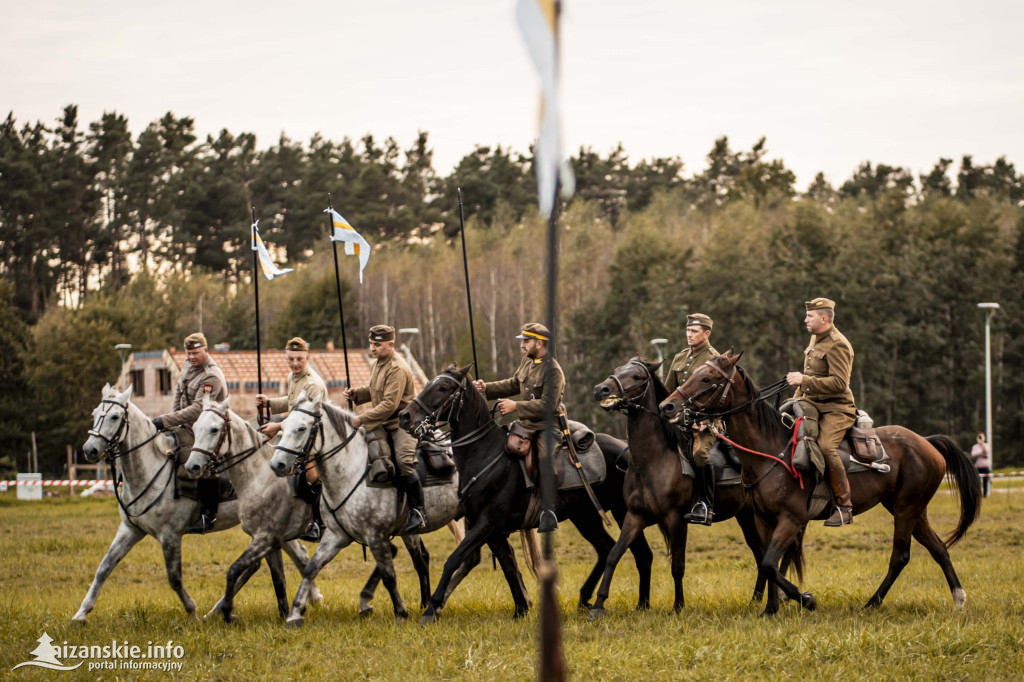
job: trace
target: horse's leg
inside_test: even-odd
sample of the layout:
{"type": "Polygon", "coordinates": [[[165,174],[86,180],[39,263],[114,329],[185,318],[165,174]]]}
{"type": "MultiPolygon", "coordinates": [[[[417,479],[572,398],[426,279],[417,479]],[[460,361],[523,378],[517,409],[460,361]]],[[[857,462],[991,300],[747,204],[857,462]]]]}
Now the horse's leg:
{"type": "Polygon", "coordinates": [[[408,617],[408,611],[400,596],[397,584],[397,577],[392,559],[391,548],[392,546],[387,537],[378,533],[367,535],[367,545],[373,555],[378,567],[382,573],[381,581],[388,592],[393,602],[394,616],[396,621],[403,620],[408,617]]]}
{"type": "Polygon", "coordinates": [[[679,613],[684,607],[683,579],[685,572],[686,544],[689,526],[678,511],[672,511],[659,525],[666,529],[671,557],[671,574],[673,579],[674,593],[673,611],[679,613]]]}
{"type": "MultiPolygon", "coordinates": [[[[879,587],[866,604],[864,608],[870,608],[880,606],[891,587],[904,568],[909,563],[911,539],[918,518],[917,514],[904,510],[894,514],[894,527],[891,553],[888,571],[879,587]]],[[[891,503],[883,501],[883,505],[891,511],[892,507],[891,503]]]]}
{"type": "Polygon", "coordinates": [[[272,580],[278,605],[279,616],[282,620],[287,616],[288,610],[288,603],[286,587],[286,581],[281,548],[277,545],[266,555],[266,560],[271,573],[272,580]]]}
{"type": "Polygon", "coordinates": [[[914,538],[929,551],[933,559],[938,563],[946,578],[953,598],[954,604],[957,609],[963,608],[966,601],[966,592],[962,587],[949,556],[948,550],[945,544],[938,536],[930,525],[926,510],[921,513],[913,532],[914,538]]]}
{"type": "Polygon", "coordinates": [[[409,553],[418,576],[419,580],[421,596],[420,609],[425,608],[430,596],[429,569],[429,561],[430,555],[419,535],[401,536],[409,553]]]}
{"type": "MultiPolygon", "coordinates": [[[[759,566],[762,558],[764,545],[751,509],[745,509],[736,514],[736,520],[741,529],[743,536],[755,559],[755,570],[759,566]]],[[[756,584],[749,604],[760,604],[764,596],[765,587],[768,582],[762,571],[756,570],[756,584]]]]}
{"type": "MultiPolygon", "coordinates": [[[[282,547],[284,551],[292,560],[301,575],[304,571],[305,567],[309,560],[309,555],[304,543],[294,539],[285,542],[282,547]]],[[[311,585],[310,600],[315,604],[322,604],[323,597],[315,582],[311,585]]]]}
{"type": "MultiPolygon", "coordinates": [[[[235,594],[241,591],[242,587],[246,584],[251,577],[260,568],[260,562],[253,562],[240,576],[235,587],[235,594]]],[[[220,613],[224,600],[223,595],[215,605],[211,608],[209,612],[204,615],[201,620],[206,621],[215,613],[220,613]]]]}
{"type": "Polygon", "coordinates": [[[629,547],[634,559],[638,573],[638,595],[637,610],[646,610],[650,608],[650,597],[652,568],[654,556],[643,532],[640,532],[629,547]]]}
{"type": "Polygon", "coordinates": [[[353,539],[347,533],[335,531],[328,525],[317,549],[306,565],[301,582],[292,603],[292,607],[285,625],[291,627],[301,627],[304,622],[304,615],[308,598],[316,577],[325,565],[331,561],[338,553],[342,549],[352,543],[353,539]]]}
{"type": "MultiPolygon", "coordinates": [[[[779,564],[788,548],[798,537],[800,530],[799,524],[785,514],[778,518],[775,527],[761,560],[760,569],[765,578],[772,581],[792,600],[809,610],[814,610],[816,606],[816,601],[810,593],[800,593],[799,589],[782,575],[779,569],[779,564]]],[[[765,616],[774,615],[778,610],[778,596],[769,591],[768,603],[761,615],[765,616]]]]}
{"type": "Polygon", "coordinates": [[[479,550],[483,543],[493,530],[494,526],[485,519],[478,519],[466,533],[463,542],[459,544],[445,562],[442,574],[438,584],[430,599],[421,619],[421,624],[425,625],[436,621],[439,613],[449,595],[448,586],[454,575],[470,555],[479,550]]]}
{"type": "Polygon", "coordinates": [[[94,608],[96,601],[105,581],[117,565],[130,550],[145,536],[144,532],[135,527],[122,522],[108,550],[97,569],[92,583],[78,611],[73,617],[74,621],[84,624],[88,615],[94,608]]]}
{"type": "Polygon", "coordinates": [[[178,596],[188,614],[193,617],[196,606],[194,601],[185,589],[183,585],[181,562],[181,534],[168,531],[159,539],[164,557],[167,576],[171,587],[178,596]]]}
{"type": "Polygon", "coordinates": [[[597,553],[597,559],[591,571],[579,591],[578,607],[588,611],[591,607],[590,600],[597,585],[603,573],[607,558],[615,542],[608,533],[604,531],[600,517],[587,510],[569,517],[583,538],[591,544],[597,553]]]}
{"type": "Polygon", "coordinates": [[[517,564],[513,549],[506,536],[497,530],[486,543],[498,561],[511,591],[515,606],[513,619],[519,619],[527,614],[531,605],[530,599],[517,564]]]}
{"type": "MultiPolygon", "coordinates": [[[[372,602],[374,598],[376,589],[382,578],[382,572],[375,562],[373,570],[366,583],[360,592],[360,597],[358,611],[359,616],[364,617],[370,616],[373,612],[373,606],[372,602]]],[[[399,549],[392,543],[390,543],[390,548],[392,559],[396,557],[399,549]]]]}
{"type": "Polygon", "coordinates": [[[619,538],[609,552],[606,560],[603,578],[594,603],[589,614],[589,619],[596,619],[605,615],[604,604],[609,595],[611,581],[616,567],[627,547],[631,546],[638,536],[642,535],[643,531],[647,524],[642,517],[631,512],[627,512],[620,529],[619,538]]]}
{"type": "Polygon", "coordinates": [[[260,560],[269,552],[273,545],[272,541],[269,537],[253,536],[250,545],[230,567],[227,573],[225,593],[221,603],[221,610],[225,623],[231,624],[236,618],[233,614],[233,600],[238,591],[240,578],[248,572],[252,565],[258,565],[260,560]]]}
{"type": "Polygon", "coordinates": [[[442,607],[446,604],[449,597],[466,576],[480,563],[481,557],[481,553],[479,548],[475,551],[469,553],[464,561],[453,574],[442,603],[442,607]]]}

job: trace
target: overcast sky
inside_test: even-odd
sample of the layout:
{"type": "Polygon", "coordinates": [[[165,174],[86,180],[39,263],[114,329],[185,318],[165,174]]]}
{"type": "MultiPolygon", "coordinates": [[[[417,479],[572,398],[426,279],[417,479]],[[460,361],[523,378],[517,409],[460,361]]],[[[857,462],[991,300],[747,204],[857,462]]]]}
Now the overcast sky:
{"type": "MultiPolygon", "coordinates": [[[[938,158],[973,154],[977,163],[990,163],[1003,154],[1024,171],[1024,1],[917,0],[688,2],[681,0],[565,0],[563,20],[563,120],[569,151],[585,144],[604,154],[621,141],[632,159],[679,155],[688,175],[700,170],[716,136],[728,135],[735,148],[747,148],[764,134],[770,156],[782,158],[804,188],[821,169],[834,184],[849,177],[861,161],[883,162],[926,173],[938,158]]],[[[394,136],[405,149],[420,129],[429,132],[437,171],[443,175],[476,144],[504,144],[525,152],[535,135],[538,85],[514,20],[514,0],[352,0],[272,2],[229,0],[154,2],[147,0],[0,0],[0,109],[22,122],[55,119],[65,104],[78,103],[83,126],[111,109],[128,115],[134,135],[167,111],[194,118],[199,133],[256,132],[261,149],[274,144],[282,131],[303,142],[317,131],[332,139],[394,136]]]]}

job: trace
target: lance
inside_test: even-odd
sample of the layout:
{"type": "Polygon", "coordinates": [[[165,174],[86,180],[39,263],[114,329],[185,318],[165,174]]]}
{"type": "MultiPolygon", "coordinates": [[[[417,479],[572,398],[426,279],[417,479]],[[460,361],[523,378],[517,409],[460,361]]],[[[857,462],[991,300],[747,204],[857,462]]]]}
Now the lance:
{"type": "Polygon", "coordinates": [[[479,380],[479,365],[475,340],[475,334],[470,282],[468,268],[467,250],[462,196],[461,189],[457,187],[463,260],[467,297],[467,302],[473,358],[473,366],[475,379],[479,380]]]}
{"type": "MultiPolygon", "coordinates": [[[[341,329],[341,338],[344,361],[346,381],[346,389],[350,389],[351,385],[344,317],[338,258],[337,251],[337,243],[331,238],[336,279],[336,287],[341,329]]],[[[328,193],[329,207],[328,218],[329,228],[328,235],[330,239],[333,235],[333,207],[330,193],[328,193]]],[[[353,406],[349,399],[348,404],[350,411],[353,406]]]]}
{"type": "MultiPolygon", "coordinates": [[[[260,334],[259,303],[259,272],[258,255],[256,243],[256,216],[255,205],[251,206],[252,222],[251,233],[253,260],[253,275],[255,306],[256,340],[257,362],[257,388],[258,394],[262,394],[261,347],[260,334]]],[[[266,405],[267,419],[264,419],[264,412],[262,407],[257,407],[257,422],[261,427],[269,418],[269,405],[266,405]]]]}

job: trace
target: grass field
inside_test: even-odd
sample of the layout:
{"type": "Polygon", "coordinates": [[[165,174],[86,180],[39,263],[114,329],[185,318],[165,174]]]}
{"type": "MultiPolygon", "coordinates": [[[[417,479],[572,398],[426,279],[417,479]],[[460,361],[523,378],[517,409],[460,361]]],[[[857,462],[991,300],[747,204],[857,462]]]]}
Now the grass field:
{"type": "MultiPolygon", "coordinates": [[[[1024,679],[1024,483],[1002,481],[983,505],[981,519],[951,554],[968,596],[965,610],[956,611],[939,568],[919,545],[914,544],[911,561],[880,610],[860,611],[887,570],[892,518],[879,507],[842,530],[811,526],[806,540],[807,570],[803,586],[818,598],[819,610],[809,614],[788,603],[774,620],[757,619],[759,608],[747,605],[754,579],[752,558],[732,521],[691,531],[685,587],[687,607],[679,616],[669,612],[673,593],[661,535],[649,528],[648,538],[656,552],[651,611],[634,612],[637,576],[629,554],[619,566],[605,619],[590,623],[575,607],[576,593],[592,560],[592,552],[569,525],[556,534],[565,647],[571,676],[577,679],[946,679],[1024,679]]],[[[0,671],[29,660],[44,630],[58,644],[103,645],[115,640],[143,646],[172,641],[183,648],[182,672],[87,671],[88,662],[75,672],[54,672],[27,666],[10,673],[12,679],[173,677],[215,679],[334,677],[340,679],[529,679],[535,672],[539,604],[524,621],[511,621],[512,603],[505,581],[486,559],[454,594],[438,625],[419,627],[418,589],[405,549],[398,557],[399,587],[413,615],[408,622],[394,624],[386,591],[379,590],[374,614],[366,620],[356,617],[357,593],[371,570],[358,547],[345,550],[320,576],[324,605],[310,607],[303,630],[286,630],[277,617],[268,571],[262,567],[236,600],[237,624],[189,620],[167,584],[159,547],[152,538],[141,542],[112,574],[86,627],[70,622],[119,523],[114,500],[56,499],[17,503],[12,492],[0,497],[0,671]]],[[[183,553],[185,585],[204,614],[221,596],[226,569],[247,544],[247,536],[236,529],[215,536],[186,536],[183,553]]],[[[929,509],[933,524],[943,536],[955,525],[957,510],[944,487],[929,509]]],[[[434,584],[453,542],[444,530],[427,537],[434,584]]],[[[299,574],[288,564],[289,598],[293,597],[299,574]]],[[[537,584],[525,577],[536,602],[537,584]]]]}

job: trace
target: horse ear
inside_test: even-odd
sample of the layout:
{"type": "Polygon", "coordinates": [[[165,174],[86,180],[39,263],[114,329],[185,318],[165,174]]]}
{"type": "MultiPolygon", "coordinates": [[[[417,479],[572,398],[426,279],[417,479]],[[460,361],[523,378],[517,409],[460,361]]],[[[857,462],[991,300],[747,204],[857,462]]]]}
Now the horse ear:
{"type": "Polygon", "coordinates": [[[230,405],[230,394],[226,395],[225,400],[221,402],[218,406],[218,408],[228,409],[230,405]]]}
{"type": "Polygon", "coordinates": [[[203,398],[203,410],[209,409],[211,401],[211,397],[209,393],[204,393],[203,398]]]}
{"type": "Polygon", "coordinates": [[[738,363],[744,352],[735,353],[734,348],[730,346],[730,348],[723,357],[725,357],[729,364],[734,366],[738,363]]]}
{"type": "Polygon", "coordinates": [[[472,362],[465,367],[461,369],[457,369],[458,373],[463,377],[467,376],[470,371],[471,371],[475,364],[476,363],[472,362]]]}
{"type": "Polygon", "coordinates": [[[450,365],[448,365],[446,369],[448,370],[457,371],[458,369],[457,362],[453,361],[450,365]]]}
{"type": "Polygon", "coordinates": [[[297,397],[295,405],[297,405],[310,399],[304,388],[297,397]]]}
{"type": "Polygon", "coordinates": [[[655,363],[647,363],[648,369],[653,373],[657,373],[663,364],[664,361],[660,361],[655,363]]]}
{"type": "Polygon", "coordinates": [[[101,396],[105,397],[109,394],[111,390],[111,386],[109,382],[106,382],[103,388],[102,387],[102,391],[101,396]]]}
{"type": "Polygon", "coordinates": [[[119,401],[126,404],[130,401],[133,394],[133,384],[129,384],[128,388],[119,396],[119,401]]]}

